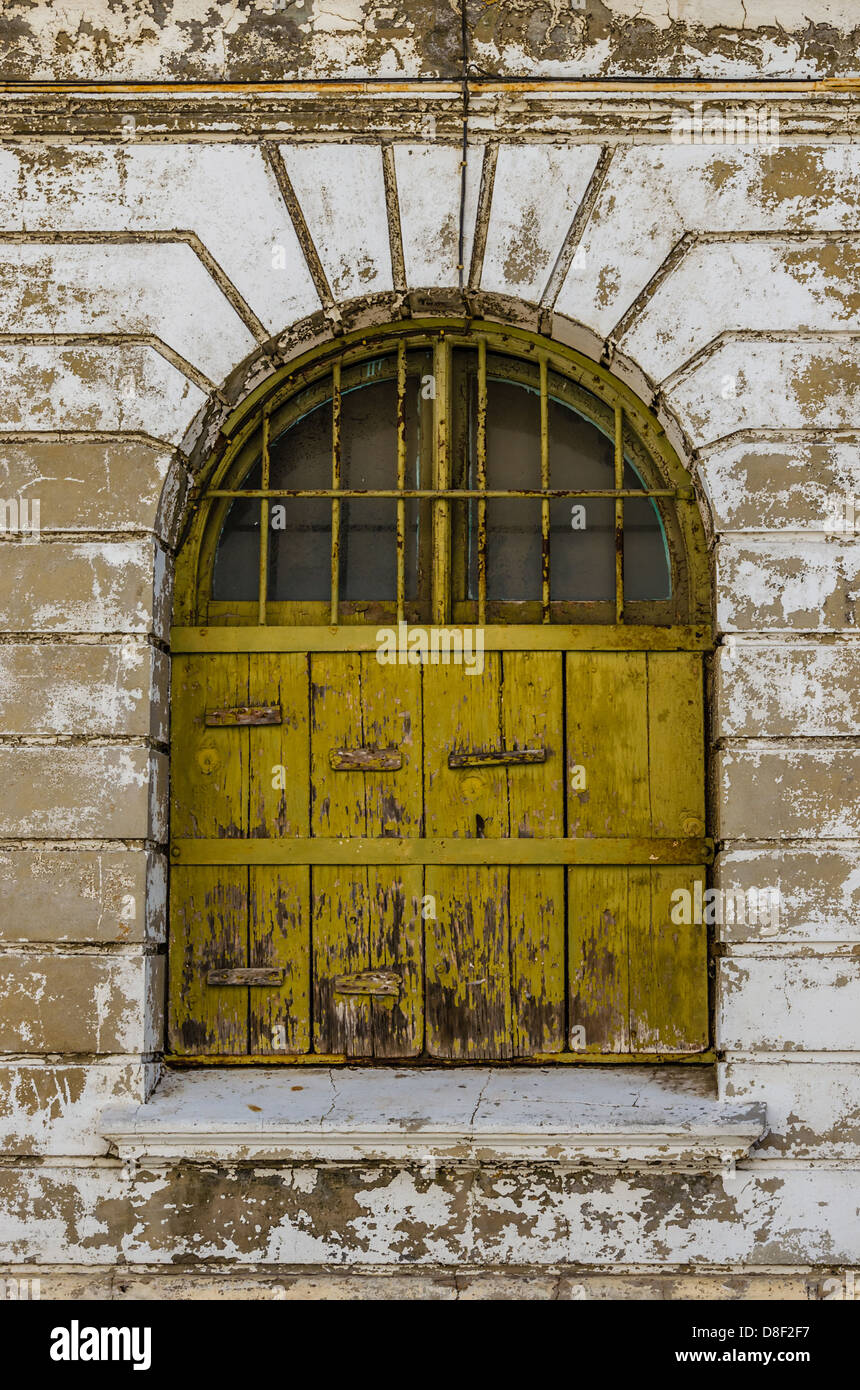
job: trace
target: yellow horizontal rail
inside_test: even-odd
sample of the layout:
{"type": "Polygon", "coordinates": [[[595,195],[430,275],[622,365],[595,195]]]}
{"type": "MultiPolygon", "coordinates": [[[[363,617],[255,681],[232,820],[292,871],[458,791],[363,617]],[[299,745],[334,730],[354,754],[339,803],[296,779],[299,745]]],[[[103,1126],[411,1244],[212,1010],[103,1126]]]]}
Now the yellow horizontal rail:
{"type": "MultiPolygon", "coordinates": [[[[707,625],[692,626],[523,624],[475,626],[452,623],[446,628],[410,624],[407,633],[417,628],[429,634],[481,631],[484,650],[531,650],[535,651],[600,650],[709,650],[713,639],[707,625]]],[[[355,652],[376,650],[380,643],[379,632],[398,632],[395,623],[384,620],[378,624],[329,626],[248,626],[174,627],[171,632],[171,646],[173,653],[190,654],[244,652],[355,652]]],[[[445,664],[446,638],[441,638],[441,664],[445,664]]],[[[456,643],[451,644],[451,660],[455,660],[456,643]]]]}
{"type": "Polygon", "coordinates": [[[394,1064],[398,1070],[408,1068],[454,1069],[490,1065],[494,1071],[500,1068],[557,1065],[602,1065],[644,1063],[651,1065],[710,1064],[716,1062],[716,1052],[708,1049],[697,1052],[584,1053],[579,1051],[529,1054],[481,1061],[470,1058],[458,1059],[439,1058],[429,1055],[380,1059],[366,1056],[348,1056],[344,1054],[292,1054],[280,1052],[276,1054],[165,1054],[164,1061],[170,1067],[227,1066],[306,1066],[357,1065],[389,1071],[394,1064]]]}
{"type": "Polygon", "coordinates": [[[274,839],[177,839],[171,842],[170,858],[177,866],[226,865],[345,865],[628,865],[705,865],[713,858],[713,841],[705,838],[579,838],[379,838],[292,838],[274,839]]]}

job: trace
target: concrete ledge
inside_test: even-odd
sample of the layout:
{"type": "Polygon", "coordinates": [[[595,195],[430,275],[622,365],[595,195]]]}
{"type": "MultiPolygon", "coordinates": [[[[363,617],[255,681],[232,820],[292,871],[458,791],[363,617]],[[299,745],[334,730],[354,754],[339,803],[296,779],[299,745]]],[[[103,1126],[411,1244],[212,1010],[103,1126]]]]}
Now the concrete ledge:
{"type": "Polygon", "coordinates": [[[460,1068],[398,1071],[368,1067],[225,1070],[167,1073],[147,1104],[109,1108],[102,1115],[101,1131],[115,1153],[129,1165],[191,1162],[272,1160],[293,1163],[376,1162],[417,1165],[431,1174],[439,1164],[462,1166],[527,1162],[567,1167],[658,1167],[690,1171],[731,1170],[768,1131],[764,1104],[736,1105],[715,1099],[712,1073],[696,1076],[686,1067],[631,1068],[621,1066],[603,1069],[460,1068]]]}

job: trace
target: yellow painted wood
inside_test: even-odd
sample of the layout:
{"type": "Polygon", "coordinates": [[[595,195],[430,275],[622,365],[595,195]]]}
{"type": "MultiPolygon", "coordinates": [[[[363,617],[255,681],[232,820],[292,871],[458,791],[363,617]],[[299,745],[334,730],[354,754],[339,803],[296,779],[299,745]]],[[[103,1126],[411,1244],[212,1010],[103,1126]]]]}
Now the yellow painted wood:
{"type": "MultiPolygon", "coordinates": [[[[421,833],[423,806],[422,773],[423,745],[421,668],[380,665],[373,654],[361,655],[363,741],[366,746],[398,748],[402,756],[399,770],[364,774],[366,833],[370,838],[416,837],[421,833]]],[[[398,998],[372,998],[369,1003],[373,1057],[408,1057],[422,1051],[424,1024],[424,981],[422,900],[424,875],[421,866],[398,869],[369,865],[367,869],[371,969],[396,969],[402,983],[398,998]]]]}
{"type": "MultiPolygon", "coordinates": [[[[669,607],[629,605],[624,625],[533,623],[524,605],[494,615],[517,619],[483,628],[486,670],[480,679],[457,667],[379,667],[374,658],[380,626],[395,627],[396,605],[342,603],[333,628],[329,604],[267,604],[271,626],[259,626],[260,604],[210,602],[210,579],[218,532],[230,503],[209,495],[193,521],[179,557],[173,728],[170,1036],[173,1057],[233,1063],[388,1058],[406,1062],[424,1056],[423,935],[427,935],[427,1053],[440,1062],[695,1060],[707,1057],[706,929],[670,923],[671,893],[701,876],[711,848],[705,837],[701,653],[709,648],[707,553],[694,504],[682,501],[689,482],[663,435],[625,388],[579,356],[522,332],[481,325],[492,347],[532,360],[593,390],[607,419],[623,415],[659,463],[646,484],[676,493],[677,516],[666,502],[668,541],[679,582],[671,608],[678,626],[657,626],[669,607]],[[508,767],[448,768],[447,752],[545,745],[546,762],[508,767]],[[281,703],[283,726],[204,729],[204,708],[281,703]],[[372,969],[397,972],[404,984],[398,996],[333,998],[333,978],[372,969]],[[401,769],[332,771],[332,747],[402,747],[401,769]],[[281,989],[216,988],[203,984],[208,971],[249,965],[284,970],[281,989]],[[287,768],[286,786],[273,786],[273,765],[287,768]],[[585,767],[587,787],[573,786],[571,769],[585,767]]],[[[295,417],[294,382],[278,374],[237,411],[204,478],[209,487],[233,487],[260,452],[259,407],[277,436],[295,417]]],[[[433,442],[436,487],[452,476],[451,347],[474,344],[464,325],[414,324],[407,330],[434,347],[437,382],[433,442]]],[[[433,501],[432,614],[436,620],[479,611],[452,594],[452,502],[433,501]]],[[[370,329],[367,343],[348,334],[332,352],[335,374],[379,350],[381,329],[370,329]]]]}
{"type": "Polygon", "coordinates": [[[171,928],[168,963],[169,987],[169,1042],[173,1053],[211,1054],[221,1056],[246,1053],[248,1044],[247,989],[207,985],[208,970],[247,965],[247,868],[197,866],[172,870],[171,878],[170,909],[171,928]]]}
{"type": "Polygon", "coordinates": [[[269,726],[252,726],[249,731],[249,833],[253,838],[306,837],[310,832],[309,803],[310,753],[309,705],[309,656],[301,654],[252,653],[249,658],[249,687],[252,703],[279,704],[282,712],[281,724],[269,726]],[[286,776],[277,775],[282,767],[286,776]]]}
{"type": "MultiPolygon", "coordinates": [[[[643,1063],[649,1065],[682,1064],[695,1067],[714,1064],[717,1055],[711,1048],[696,1054],[600,1054],[574,1053],[540,1054],[525,1058],[495,1059],[494,1067],[516,1066],[601,1065],[643,1063]]],[[[283,1058],[264,1054],[239,1056],[181,1055],[167,1053],[164,1060],[172,1068],[181,1069],[187,1067],[233,1067],[271,1065],[280,1066],[287,1062],[294,1067],[305,1065],[342,1065],[350,1061],[344,1054],[316,1054],[300,1055],[283,1058]]],[[[459,1067],[475,1065],[471,1059],[455,1061],[434,1058],[433,1066],[455,1070],[459,1067]]],[[[423,1057],[398,1059],[397,1066],[420,1067],[426,1063],[423,1057]]]]}
{"type": "MultiPolygon", "coordinates": [[[[248,966],[247,904],[248,868],[174,867],[170,895],[171,930],[168,963],[169,987],[168,1029],[172,1051],[227,1054],[248,1051],[247,991],[207,985],[208,970],[248,966]]],[[[249,728],[206,728],[206,709],[248,703],[248,656],[227,653],[212,659],[177,657],[173,666],[172,737],[182,754],[172,762],[171,823],[178,833],[189,838],[244,837],[247,833],[249,728]]]]}
{"type": "Polygon", "coordinates": [[[247,991],[249,1008],[250,1053],[284,1055],[309,1052],[311,1044],[310,1009],[310,871],[308,867],[288,868],[251,867],[250,871],[248,908],[249,962],[252,966],[272,966],[284,969],[284,981],[280,988],[251,988],[247,991]]]}
{"type": "Polygon", "coordinates": [[[649,775],[653,834],[695,836],[705,833],[704,722],[702,657],[694,653],[648,653],[649,775]]]}
{"type": "Polygon", "coordinates": [[[177,840],[170,845],[173,864],[277,864],[342,865],[381,864],[392,865],[423,864],[479,865],[483,864],[544,865],[654,863],[696,864],[710,862],[713,856],[713,842],[707,839],[595,838],[566,839],[540,838],[467,839],[455,837],[449,838],[331,838],[268,840],[177,840]]]}
{"type": "Polygon", "coordinates": [[[629,1051],[628,888],[629,870],[625,867],[577,867],[568,871],[569,917],[569,1043],[571,1051],[590,1055],[629,1051]]]}
{"type": "MultiPolygon", "coordinates": [[[[357,863],[313,868],[314,1048],[322,1052],[343,1052],[349,1056],[408,1056],[421,1049],[423,1028],[423,984],[421,926],[422,868],[402,869],[370,866],[360,858],[357,863]],[[338,994],[333,985],[338,976],[385,968],[398,969],[403,984],[398,999],[338,994]]],[[[421,824],[421,685],[419,669],[382,667],[371,654],[339,653],[311,657],[311,815],[314,834],[384,838],[418,835],[421,824]],[[404,755],[400,769],[380,771],[332,770],[329,756],[332,749],[370,746],[398,746],[404,755]]]]}
{"type": "MultiPolygon", "coordinates": [[[[296,613],[294,626],[271,625],[263,627],[256,626],[256,604],[211,604],[218,617],[217,626],[175,626],[171,631],[171,643],[174,653],[203,653],[237,651],[374,651],[378,648],[380,628],[397,629],[395,615],[372,624],[357,622],[334,627],[310,621],[296,613]]],[[[487,624],[482,627],[484,650],[607,650],[633,650],[640,651],[681,650],[706,651],[714,644],[708,626],[597,625],[541,624],[487,624]]],[[[463,629],[462,622],[450,622],[446,627],[463,629]]],[[[278,611],[278,604],[269,603],[270,614],[278,611]]],[[[423,630],[432,635],[434,628],[431,624],[423,630]]]]}
{"type": "MultiPolygon", "coordinates": [[[[501,697],[503,743],[506,748],[542,748],[547,753],[544,763],[513,766],[507,769],[510,836],[530,839],[564,836],[565,768],[562,693],[562,653],[507,652],[502,655],[503,677],[501,697]]],[[[536,1051],[556,1053],[565,1047],[564,898],[564,868],[511,866],[509,873],[509,903],[512,1015],[512,1049],[515,1055],[526,1056],[536,1051]]]]}
{"type": "Polygon", "coordinates": [[[568,654],[567,659],[568,831],[571,836],[634,837],[649,836],[652,832],[649,800],[647,674],[647,657],[641,652],[568,654]],[[574,768],[584,769],[585,789],[578,789],[574,780],[574,768]]]}
{"type": "MultiPolygon", "coordinates": [[[[429,865],[425,877],[426,891],[434,900],[436,917],[425,922],[427,995],[426,1004],[426,1048],[432,1057],[496,1058],[511,1055],[511,983],[507,867],[470,867],[429,865]]],[[[425,813],[427,836],[447,835],[479,842],[484,834],[496,838],[510,835],[506,768],[450,769],[447,755],[500,746],[503,734],[501,715],[501,656],[495,652],[486,654],[483,673],[471,674],[461,665],[428,670],[424,684],[425,730],[425,813]]]]}
{"type": "Polygon", "coordinates": [[[631,916],[629,943],[630,961],[630,1021],[631,1049],[659,1053],[699,1052],[708,1046],[707,930],[704,924],[676,924],[671,921],[671,894],[680,888],[692,893],[695,879],[702,876],[696,869],[638,868],[627,871],[637,884],[638,900],[631,916]]]}

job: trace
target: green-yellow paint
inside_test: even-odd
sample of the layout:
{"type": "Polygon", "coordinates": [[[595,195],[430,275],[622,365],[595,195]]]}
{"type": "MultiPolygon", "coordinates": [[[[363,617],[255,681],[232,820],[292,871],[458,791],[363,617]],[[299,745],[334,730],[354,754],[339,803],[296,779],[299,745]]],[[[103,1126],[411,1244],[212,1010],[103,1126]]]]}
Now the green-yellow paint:
{"type": "MultiPolygon", "coordinates": [[[[703,877],[710,854],[704,807],[703,654],[710,644],[706,547],[694,505],[676,504],[678,599],[670,619],[644,605],[638,623],[625,605],[624,624],[546,621],[549,603],[511,605],[511,621],[486,626],[482,673],[455,666],[380,666],[374,652],[378,624],[342,603],[338,627],[323,604],[211,603],[211,569],[228,501],[204,498],[187,527],[179,558],[173,678],[171,818],[170,1049],[176,1060],[277,1063],[340,1060],[579,1062],[708,1058],[707,928],[671,923],[671,894],[703,877]],[[206,727],[207,710],[277,704],[284,714],[279,725],[206,727]],[[277,966],[284,980],[272,988],[207,984],[210,969],[277,966]],[[450,752],[544,749],[544,761],[450,768],[450,752]],[[354,994],[336,987],[340,976],[385,969],[400,977],[397,995],[354,994]],[[400,767],[332,769],[333,749],[398,749],[400,767]]],[[[660,429],[624,387],[576,354],[523,333],[478,326],[492,349],[543,362],[594,392],[611,419],[618,405],[654,459],[654,482],[682,494],[690,482],[660,429]]],[[[273,379],[224,429],[227,443],[201,475],[212,489],[233,487],[258,452],[263,413],[282,431],[298,388],[325,381],[329,348],[273,379]]],[[[473,622],[478,610],[450,593],[463,567],[450,551],[459,533],[445,501],[435,503],[434,549],[427,597],[435,624],[473,622]]],[[[454,464],[448,394],[451,349],[471,342],[465,324],[419,324],[408,330],[432,347],[444,389],[434,412],[434,487],[444,486],[454,464]]],[[[337,348],[345,366],[380,352],[379,342],[347,337],[337,348]]]]}

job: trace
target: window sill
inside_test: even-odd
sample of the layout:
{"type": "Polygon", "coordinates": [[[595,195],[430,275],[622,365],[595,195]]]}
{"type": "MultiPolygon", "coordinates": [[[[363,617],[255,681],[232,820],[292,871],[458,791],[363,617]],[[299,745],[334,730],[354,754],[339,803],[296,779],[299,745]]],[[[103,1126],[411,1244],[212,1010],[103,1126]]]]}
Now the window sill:
{"type": "Polygon", "coordinates": [[[401,1071],[368,1067],[224,1070],[167,1073],[147,1104],[106,1109],[100,1127],[113,1152],[130,1168],[179,1162],[404,1163],[432,1172],[437,1164],[464,1166],[530,1162],[569,1168],[592,1167],[730,1171],[768,1131],[764,1105],[732,1105],[715,1099],[712,1072],[694,1077],[688,1067],[611,1067],[603,1069],[540,1069],[480,1067],[401,1071]]]}

